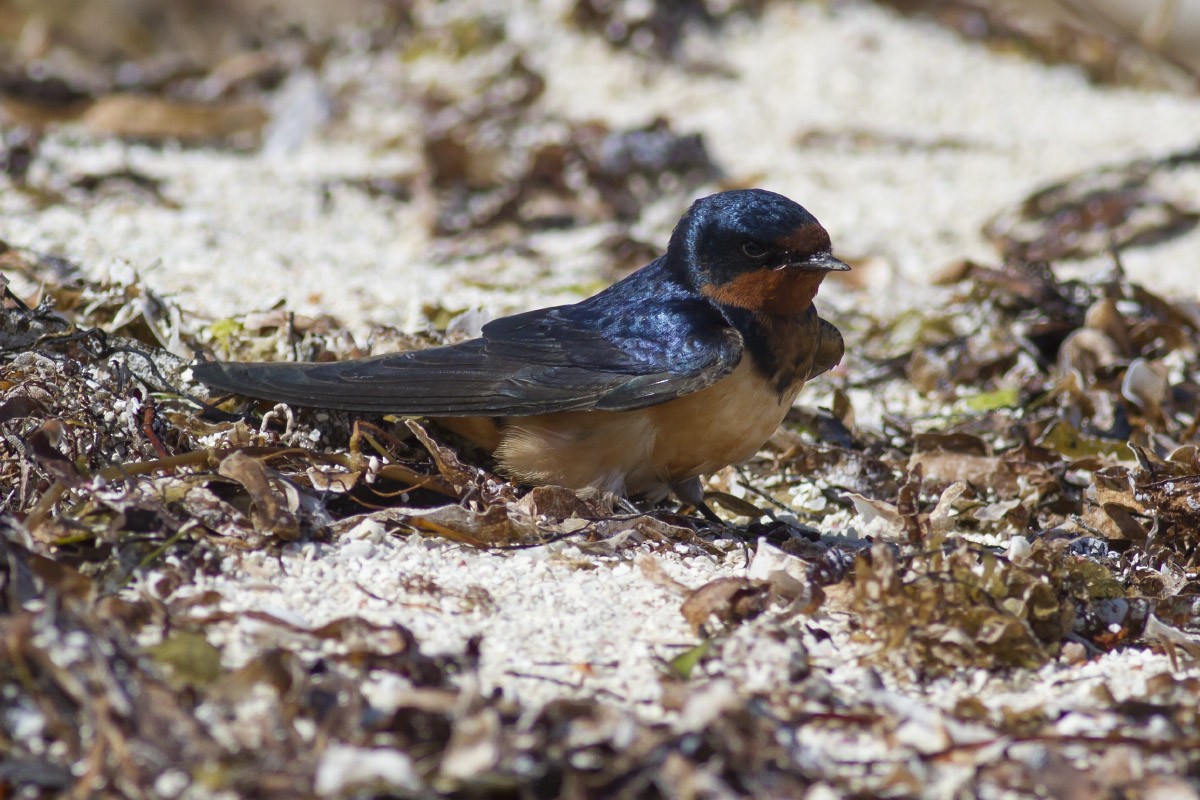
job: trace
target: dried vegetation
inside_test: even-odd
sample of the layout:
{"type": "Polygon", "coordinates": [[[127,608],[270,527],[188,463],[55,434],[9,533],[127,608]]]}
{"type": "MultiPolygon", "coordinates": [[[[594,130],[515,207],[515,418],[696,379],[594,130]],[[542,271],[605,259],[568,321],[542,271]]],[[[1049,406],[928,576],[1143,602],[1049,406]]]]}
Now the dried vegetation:
{"type": "MultiPolygon", "coordinates": [[[[439,342],[380,329],[361,349],[332,321],[276,312],[199,323],[139,284],[96,284],[62,259],[3,245],[0,362],[0,795],[198,796],[218,790],[271,798],[372,788],[403,796],[623,797],[702,796],[801,797],[816,783],[848,796],[910,795],[947,780],[963,791],[1049,791],[1052,796],[1143,795],[1200,779],[1197,679],[1162,672],[1119,701],[1102,683],[1086,709],[1106,732],[1072,733],[1066,709],[1019,709],[966,696],[945,708],[921,704],[882,683],[849,692],[807,661],[806,649],[842,625],[852,658],[902,687],[977,673],[1018,684],[1024,671],[1134,647],[1165,651],[1180,668],[1200,657],[1200,307],[1131,285],[1120,272],[1120,250],[1183,234],[1197,224],[1197,208],[1152,186],[1163,171],[1195,168],[1195,152],[1155,161],[1108,166],[1039,191],[988,228],[1004,258],[997,264],[964,263],[944,276],[940,302],[887,319],[842,313],[850,357],[835,377],[832,411],[796,410],[765,453],[710,498],[743,522],[737,535],[759,542],[747,575],[688,590],[640,558],[647,579],[675,587],[700,643],[663,668],[664,696],[677,721],[651,724],[594,699],[524,709],[474,691],[475,643],[454,657],[429,657],[407,629],[349,617],[312,629],[256,611],[285,643],[230,671],[204,630],[227,617],[214,598],[177,591],[234,553],[342,536],[364,524],[486,548],[532,547],[570,537],[585,550],[636,557],[656,548],[720,551],[741,547],[727,534],[665,509],[623,516],[563,489],[514,486],[416,420],[364,419],[198,396],[184,372],[191,353],[215,350],[221,357],[330,359],[439,342]],[[737,653],[751,639],[789,651],[788,679],[760,692],[735,687],[737,653]],[[1087,283],[1057,279],[1053,262],[1083,257],[1111,259],[1110,279],[1087,283]],[[855,411],[870,395],[908,397],[908,408],[860,425],[855,411]],[[373,705],[362,686],[386,673],[405,687],[389,708],[373,705]],[[770,517],[782,508],[824,528],[866,537],[823,536],[770,517]],[[38,285],[36,297],[18,297],[6,280],[38,285]]],[[[435,198],[434,234],[474,233],[512,244],[528,229],[605,218],[631,223],[650,194],[693,187],[720,175],[698,136],[675,132],[667,121],[621,132],[538,115],[542,80],[483,18],[432,25],[406,4],[361,3],[379,38],[419,49],[433,39],[507,65],[480,82],[469,104],[429,86],[411,98],[427,107],[421,171],[355,187],[399,201],[418,191],[435,198]]],[[[289,73],[339,42],[313,18],[305,35],[180,59],[144,56],[134,73],[111,66],[132,55],[68,51],[103,69],[10,77],[0,95],[27,123],[6,133],[4,155],[9,184],[53,205],[114,185],[160,203],[154,180],[131,173],[30,178],[41,126],[75,119],[98,133],[152,140],[218,140],[240,147],[262,132],[264,102],[289,73]],[[114,103],[158,103],[134,131],[104,122],[114,103]]],[[[684,24],[716,24],[725,12],[700,2],[636,17],[634,4],[578,2],[572,20],[619,45],[669,54],[684,24]]],[[[4,7],[55,40],[65,20],[4,7]]],[[[135,17],[115,20],[123,48],[141,42],[135,17]]],[[[638,248],[626,235],[613,252],[638,248]]]]}
{"type": "Polygon", "coordinates": [[[888,5],[908,14],[932,20],[970,39],[985,42],[993,47],[1018,51],[1051,64],[1069,63],[1082,67],[1095,82],[1195,91],[1200,76],[1200,62],[1195,51],[1196,32],[1193,20],[1188,20],[1177,3],[1166,3],[1158,6],[1129,3],[1023,0],[883,0],[888,5]]]}

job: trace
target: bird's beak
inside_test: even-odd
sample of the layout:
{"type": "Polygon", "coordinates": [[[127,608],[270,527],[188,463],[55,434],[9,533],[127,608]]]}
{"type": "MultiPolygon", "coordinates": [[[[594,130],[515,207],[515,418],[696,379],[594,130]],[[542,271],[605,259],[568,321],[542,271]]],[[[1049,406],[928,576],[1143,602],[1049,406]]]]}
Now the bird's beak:
{"type": "Polygon", "coordinates": [[[852,268],[846,263],[835,257],[830,253],[826,252],[811,255],[801,260],[788,265],[793,268],[806,271],[848,271],[852,268]]]}

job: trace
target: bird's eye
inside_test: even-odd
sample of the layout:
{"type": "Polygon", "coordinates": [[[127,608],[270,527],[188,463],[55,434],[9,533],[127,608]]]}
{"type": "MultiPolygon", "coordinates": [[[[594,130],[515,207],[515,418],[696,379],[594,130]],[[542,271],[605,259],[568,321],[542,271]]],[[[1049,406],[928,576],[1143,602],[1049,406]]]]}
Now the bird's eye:
{"type": "Polygon", "coordinates": [[[751,241],[743,244],[741,249],[746,256],[753,259],[757,259],[765,256],[767,252],[765,247],[757,242],[751,241]]]}

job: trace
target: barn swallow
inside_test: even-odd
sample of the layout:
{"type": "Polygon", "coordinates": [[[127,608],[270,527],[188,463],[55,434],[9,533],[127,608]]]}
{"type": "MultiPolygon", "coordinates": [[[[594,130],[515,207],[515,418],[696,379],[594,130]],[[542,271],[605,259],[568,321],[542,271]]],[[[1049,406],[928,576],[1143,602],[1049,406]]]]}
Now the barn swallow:
{"type": "Polygon", "coordinates": [[[528,484],[552,484],[661,501],[673,490],[679,498],[707,513],[699,476],[750,458],[778,428],[805,381],[836,366],[844,352],[839,330],[818,316],[812,301],[827,273],[850,268],[832,255],[829,234],[807,210],[780,194],[753,189],[722,192],[696,201],[674,228],[665,254],[614,285],[576,304],[545,308],[498,319],[485,325],[479,338],[448,346],[331,363],[205,363],[193,366],[194,377],[213,388],[267,400],[352,411],[425,416],[493,453],[503,474],[528,484]]]}

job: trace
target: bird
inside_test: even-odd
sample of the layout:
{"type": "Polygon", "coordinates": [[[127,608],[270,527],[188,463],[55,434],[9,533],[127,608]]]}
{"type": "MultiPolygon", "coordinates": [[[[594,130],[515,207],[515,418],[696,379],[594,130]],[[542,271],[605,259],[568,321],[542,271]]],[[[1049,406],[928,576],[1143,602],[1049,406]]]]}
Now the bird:
{"type": "Polygon", "coordinates": [[[581,302],[519,313],[487,322],[478,338],[444,346],[337,362],[201,363],[192,366],[193,376],[212,389],[277,402],[347,411],[422,416],[494,455],[500,473],[523,484],[564,486],[582,492],[661,502],[671,494],[715,520],[705,501],[701,477],[752,457],[778,428],[805,382],[837,366],[845,350],[839,329],[818,315],[813,301],[826,275],[851,268],[833,255],[830,235],[811,213],[787,197],[761,188],[723,191],[695,200],[674,228],[663,256],[581,302]]]}

